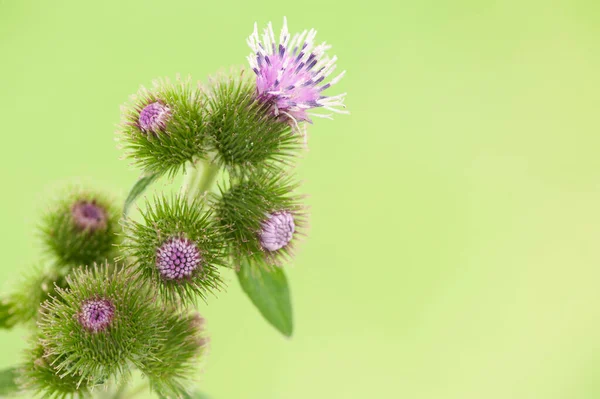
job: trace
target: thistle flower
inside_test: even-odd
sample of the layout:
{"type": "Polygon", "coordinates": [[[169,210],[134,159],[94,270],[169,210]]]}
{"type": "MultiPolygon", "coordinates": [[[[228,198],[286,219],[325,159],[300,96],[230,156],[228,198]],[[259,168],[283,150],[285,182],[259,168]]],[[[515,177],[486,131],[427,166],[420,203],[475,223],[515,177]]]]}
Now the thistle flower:
{"type": "Polygon", "coordinates": [[[223,266],[223,240],[222,231],[210,219],[210,213],[204,212],[202,204],[198,202],[189,203],[179,196],[172,196],[171,198],[157,197],[152,205],[147,203],[146,210],[142,212],[143,224],[130,219],[126,221],[124,251],[131,260],[129,267],[137,271],[139,280],[150,281],[167,303],[194,303],[197,297],[205,299],[207,294],[221,288],[222,283],[217,266],[223,266]]]}
{"type": "Polygon", "coordinates": [[[42,238],[44,245],[50,254],[54,256],[56,264],[60,267],[86,265],[113,259],[116,255],[115,246],[120,241],[116,233],[119,229],[120,210],[114,202],[102,193],[79,189],[74,189],[57,202],[45,216],[41,228],[42,238]]]}
{"type": "MultiPolygon", "coordinates": [[[[105,264],[97,267],[76,269],[67,277],[68,289],[57,289],[57,296],[43,304],[41,317],[39,323],[39,343],[44,349],[43,359],[48,363],[40,370],[35,368],[30,372],[52,373],[61,378],[67,377],[76,380],[76,389],[87,389],[94,385],[128,376],[130,372],[129,365],[142,369],[145,360],[154,356],[170,326],[164,324],[169,313],[157,307],[152,293],[145,287],[134,283],[132,276],[123,269],[105,264]]],[[[50,395],[55,391],[54,383],[38,387],[50,395]]]]}
{"type": "Polygon", "coordinates": [[[290,260],[298,239],[303,235],[307,220],[306,210],[301,201],[301,197],[293,193],[298,186],[286,175],[270,173],[257,173],[244,180],[235,183],[229,188],[221,189],[220,197],[213,198],[218,223],[226,230],[230,244],[230,252],[238,267],[244,259],[252,263],[269,267],[274,264],[279,265],[290,260]]]}
{"type": "Polygon", "coordinates": [[[220,166],[227,168],[231,174],[238,175],[246,174],[259,169],[279,169],[283,166],[289,165],[291,161],[301,148],[301,142],[288,123],[272,115],[270,107],[257,100],[254,84],[242,70],[238,77],[220,78],[215,79],[208,91],[207,103],[208,107],[207,126],[207,133],[212,138],[211,143],[212,152],[216,154],[215,162],[220,166]]]}
{"type": "MultiPolygon", "coordinates": [[[[346,108],[343,103],[345,94],[324,97],[323,92],[336,83],[344,76],[345,70],[327,83],[324,81],[335,71],[337,57],[328,58],[325,53],[332,47],[325,43],[315,46],[314,40],[317,33],[314,29],[290,36],[287,25],[287,18],[284,22],[277,44],[271,23],[269,23],[260,39],[256,23],[247,42],[252,51],[248,58],[249,63],[256,76],[256,93],[259,101],[269,105],[272,113],[276,116],[284,116],[290,119],[293,123],[305,121],[311,122],[308,110],[321,107],[329,111],[337,113],[348,113],[338,107],[346,108]]],[[[332,115],[310,114],[314,116],[329,117],[332,115]]]]}
{"type": "Polygon", "coordinates": [[[199,87],[193,85],[190,78],[183,80],[179,76],[173,84],[168,79],[155,81],[150,89],[142,88],[131,99],[130,103],[122,106],[122,121],[117,130],[117,139],[125,149],[126,157],[132,159],[133,164],[147,173],[153,173],[174,175],[189,161],[206,157],[207,149],[207,137],[205,130],[203,96],[199,87]]]}

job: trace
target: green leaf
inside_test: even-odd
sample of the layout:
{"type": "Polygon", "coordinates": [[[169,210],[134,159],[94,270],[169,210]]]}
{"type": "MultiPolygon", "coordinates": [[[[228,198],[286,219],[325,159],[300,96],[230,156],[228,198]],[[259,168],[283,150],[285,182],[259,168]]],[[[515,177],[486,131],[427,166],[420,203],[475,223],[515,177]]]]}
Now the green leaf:
{"type": "Polygon", "coordinates": [[[243,290],[267,321],[271,324],[283,334],[288,337],[292,336],[293,328],[292,309],[289,288],[283,269],[276,267],[269,271],[265,270],[260,267],[251,267],[246,261],[241,265],[241,269],[237,274],[240,283],[243,290]]]}
{"type": "Polygon", "coordinates": [[[17,372],[15,368],[11,368],[0,371],[0,395],[5,396],[3,395],[8,395],[16,393],[20,389],[16,382],[17,372]]]}
{"type": "Polygon", "coordinates": [[[150,185],[161,176],[157,173],[152,174],[148,175],[142,177],[133,185],[125,202],[123,210],[123,215],[126,216],[131,206],[136,200],[147,188],[150,185]]]}

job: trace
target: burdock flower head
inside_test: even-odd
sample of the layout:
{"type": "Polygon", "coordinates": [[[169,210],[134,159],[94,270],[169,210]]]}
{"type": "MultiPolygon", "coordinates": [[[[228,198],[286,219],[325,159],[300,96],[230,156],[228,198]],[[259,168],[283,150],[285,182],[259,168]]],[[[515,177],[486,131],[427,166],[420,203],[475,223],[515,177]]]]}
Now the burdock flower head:
{"type": "Polygon", "coordinates": [[[186,162],[205,157],[207,152],[207,137],[205,133],[204,110],[205,105],[200,88],[189,79],[182,79],[178,77],[174,83],[167,79],[155,81],[150,89],[142,87],[136,95],[132,96],[130,103],[122,106],[122,121],[117,130],[117,140],[125,150],[126,156],[132,160],[133,164],[149,174],[165,174],[174,175],[183,167],[186,162]]]}
{"type": "Polygon", "coordinates": [[[280,265],[290,260],[297,242],[304,232],[307,222],[306,209],[302,203],[302,198],[293,192],[299,186],[284,174],[263,173],[252,174],[248,179],[237,182],[227,189],[222,189],[220,197],[214,198],[217,220],[224,228],[229,238],[230,246],[230,253],[239,267],[244,261],[264,266],[268,269],[273,265],[280,265]]]}
{"type": "MultiPolygon", "coordinates": [[[[333,96],[324,96],[324,91],[339,81],[344,75],[345,71],[336,76],[328,82],[326,81],[336,68],[337,57],[329,58],[325,53],[331,47],[325,43],[315,46],[316,31],[314,29],[290,36],[287,25],[287,21],[284,17],[284,23],[277,43],[270,22],[260,38],[256,23],[253,32],[247,41],[253,52],[247,57],[251,67],[256,75],[256,91],[259,101],[270,105],[273,115],[289,117],[293,122],[311,121],[307,110],[321,107],[329,111],[337,113],[348,113],[338,108],[344,108],[343,101],[346,93],[333,96]]],[[[331,117],[326,114],[310,114],[314,116],[331,117]]]]}
{"type": "Polygon", "coordinates": [[[197,316],[181,313],[174,308],[157,303],[155,295],[148,285],[137,284],[129,272],[121,267],[106,265],[74,270],[67,279],[69,289],[57,289],[57,295],[44,303],[39,324],[39,340],[33,343],[23,368],[23,373],[30,383],[29,388],[39,391],[48,397],[59,397],[63,394],[76,392],[84,396],[87,391],[95,386],[113,382],[129,375],[135,367],[148,377],[161,397],[180,397],[185,391],[187,380],[194,376],[188,370],[193,370],[192,364],[203,352],[206,340],[202,328],[195,322],[197,316]]]}
{"type": "Polygon", "coordinates": [[[208,113],[207,120],[207,131],[211,138],[211,145],[216,157],[216,163],[228,169],[230,174],[241,175],[261,168],[280,169],[282,165],[288,165],[301,148],[301,141],[287,120],[273,116],[269,105],[257,100],[255,85],[250,76],[242,71],[239,76],[225,77],[220,77],[212,81],[207,94],[208,113]]]}
{"type": "Polygon", "coordinates": [[[126,221],[126,238],[122,248],[131,260],[129,267],[135,269],[139,280],[150,281],[167,303],[186,303],[195,302],[198,297],[205,299],[207,293],[220,289],[222,283],[217,266],[223,266],[223,230],[212,221],[210,212],[205,212],[201,203],[197,201],[189,202],[178,196],[156,198],[153,204],[147,203],[146,210],[142,212],[143,224],[130,219],[126,221]]]}
{"type": "MultiPolygon", "coordinates": [[[[108,264],[100,266],[76,269],[67,277],[68,289],[57,289],[57,295],[43,304],[39,324],[40,341],[50,362],[46,365],[58,376],[70,376],[78,380],[77,386],[83,388],[126,374],[124,365],[128,363],[139,366],[143,360],[159,347],[157,341],[168,327],[163,325],[166,314],[153,304],[152,294],[147,288],[132,283],[131,276],[123,270],[108,264]]],[[[50,391],[51,386],[45,388],[50,391]]]]}
{"type": "Polygon", "coordinates": [[[116,253],[115,247],[120,241],[116,233],[119,229],[120,210],[114,201],[100,192],[74,188],[66,192],[61,199],[54,204],[44,218],[41,228],[42,237],[47,250],[56,258],[58,266],[70,266],[89,265],[113,259],[116,253]]]}

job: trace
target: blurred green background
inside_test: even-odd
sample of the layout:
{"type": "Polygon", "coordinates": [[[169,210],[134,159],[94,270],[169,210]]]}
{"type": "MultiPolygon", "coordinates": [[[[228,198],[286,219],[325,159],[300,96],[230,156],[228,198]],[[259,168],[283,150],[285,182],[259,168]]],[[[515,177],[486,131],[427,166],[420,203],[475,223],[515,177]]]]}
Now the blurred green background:
{"type": "MultiPolygon", "coordinates": [[[[214,399],[233,398],[409,398],[413,399],[600,398],[600,118],[600,7],[596,1],[350,1],[342,2],[212,1],[55,1],[0,0],[0,108],[2,195],[0,214],[3,253],[0,274],[5,290],[17,282],[21,271],[41,259],[34,226],[58,187],[73,181],[83,181],[124,196],[138,175],[115,148],[112,131],[119,120],[119,107],[141,84],[149,86],[153,78],[187,73],[200,80],[231,65],[243,65],[249,50],[244,43],[256,20],[261,26],[272,20],[277,30],[286,14],[292,31],[316,27],[319,39],[331,43],[347,76],[329,94],[346,90],[352,115],[316,121],[298,171],[311,205],[311,233],[288,272],[295,309],[296,332],[291,340],[284,339],[262,319],[243,294],[231,273],[229,290],[202,307],[212,338],[211,352],[199,386],[214,399]]],[[[25,329],[0,333],[0,368],[15,364],[24,346],[25,329]]]]}

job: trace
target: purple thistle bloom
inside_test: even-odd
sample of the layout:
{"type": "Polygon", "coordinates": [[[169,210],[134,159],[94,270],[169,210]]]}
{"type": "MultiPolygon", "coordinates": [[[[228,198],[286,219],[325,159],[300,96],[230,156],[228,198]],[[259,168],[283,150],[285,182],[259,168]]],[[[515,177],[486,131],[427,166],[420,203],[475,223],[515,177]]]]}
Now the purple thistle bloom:
{"type": "Polygon", "coordinates": [[[168,280],[179,280],[191,276],[194,271],[201,265],[201,258],[199,249],[193,241],[183,238],[172,238],[164,243],[157,251],[156,262],[157,267],[162,277],[168,280]]]}
{"type": "MultiPolygon", "coordinates": [[[[271,22],[265,30],[261,42],[256,23],[252,35],[248,38],[247,42],[253,52],[248,58],[249,63],[257,76],[256,81],[258,99],[262,102],[271,104],[274,115],[285,115],[291,118],[295,123],[303,121],[311,122],[306,110],[313,108],[321,107],[329,111],[339,113],[349,113],[336,107],[346,108],[343,103],[345,93],[334,96],[324,96],[323,91],[338,82],[343,77],[345,70],[327,83],[323,82],[336,68],[337,56],[330,59],[324,54],[331,46],[323,43],[315,47],[314,39],[317,33],[314,29],[294,35],[291,39],[287,26],[287,19],[284,17],[284,25],[280,34],[279,43],[276,44],[271,22]]],[[[310,114],[314,116],[329,118],[332,115],[310,114]]]]}
{"type": "Polygon", "coordinates": [[[139,115],[138,125],[143,132],[148,132],[157,133],[165,129],[167,122],[171,115],[171,112],[168,106],[158,101],[156,101],[145,106],[141,111],[139,115]]]}
{"type": "Polygon", "coordinates": [[[84,302],[78,316],[78,320],[83,327],[93,333],[104,330],[109,326],[113,319],[115,310],[113,303],[106,299],[91,299],[84,302]]]}
{"type": "Polygon", "coordinates": [[[74,204],[71,209],[71,213],[75,224],[79,229],[93,231],[104,229],[106,228],[107,218],[107,213],[105,209],[92,200],[93,201],[79,201],[74,204]]]}
{"type": "Polygon", "coordinates": [[[287,211],[280,211],[269,214],[268,218],[261,223],[261,230],[259,234],[260,241],[262,248],[270,252],[276,251],[286,246],[292,239],[295,229],[295,225],[293,215],[287,211]]]}

